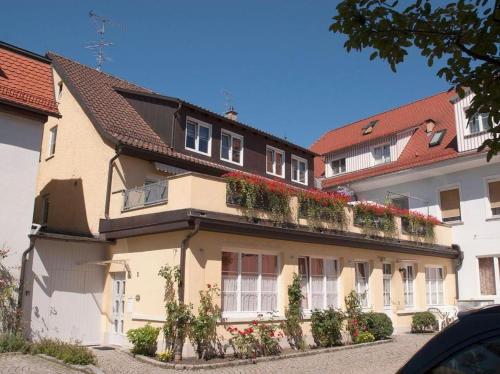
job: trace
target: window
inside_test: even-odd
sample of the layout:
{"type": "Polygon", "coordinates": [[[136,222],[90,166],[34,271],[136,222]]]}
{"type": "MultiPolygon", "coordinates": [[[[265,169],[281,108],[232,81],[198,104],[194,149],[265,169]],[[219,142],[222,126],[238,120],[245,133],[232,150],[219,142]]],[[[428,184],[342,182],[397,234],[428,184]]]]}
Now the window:
{"type": "Polygon", "coordinates": [[[198,121],[188,118],[186,125],[186,138],[185,147],[191,150],[208,155],[212,154],[211,153],[211,125],[198,121]]]}
{"type": "Polygon", "coordinates": [[[278,257],[274,255],[267,255],[251,254],[231,252],[222,252],[222,308],[223,312],[269,312],[277,310],[278,290],[278,257]]]}
{"type": "Polygon", "coordinates": [[[368,307],[369,277],[369,267],[367,262],[355,262],[355,275],[356,291],[360,297],[362,307],[368,307]]]}
{"type": "Polygon", "coordinates": [[[221,159],[240,165],[243,165],[243,137],[234,133],[228,131],[222,130],[221,133],[221,159]]]}
{"type": "Polygon", "coordinates": [[[332,172],[334,175],[344,173],[346,172],[346,158],[343,158],[339,159],[332,161],[331,165],[332,167],[332,172]]]}
{"type": "Polygon", "coordinates": [[[40,224],[42,225],[46,225],[48,221],[49,207],[49,195],[43,195],[41,201],[41,213],[40,217],[41,221],[40,224]]]}
{"type": "Polygon", "coordinates": [[[445,222],[461,221],[460,196],[458,187],[452,189],[440,191],[440,205],[442,217],[442,221],[445,222]]]}
{"type": "Polygon", "coordinates": [[[50,133],[48,149],[48,157],[50,157],[54,155],[55,154],[57,135],[57,126],[54,126],[54,127],[50,129],[50,133]]]}
{"type": "Polygon", "coordinates": [[[413,265],[407,264],[408,265],[403,265],[400,269],[402,276],[404,292],[404,302],[406,307],[410,307],[414,306],[414,269],[413,265]]]}
{"type": "Polygon", "coordinates": [[[409,208],[409,197],[405,196],[400,196],[402,197],[392,198],[391,200],[391,204],[399,208],[404,210],[408,210],[409,208]]]}
{"type": "Polygon", "coordinates": [[[480,291],[481,295],[496,295],[495,272],[494,266],[494,262],[495,258],[493,257],[483,257],[478,259],[479,273],[480,287],[480,291]]]}
{"type": "Polygon", "coordinates": [[[372,133],[373,130],[375,126],[378,122],[378,120],[373,120],[367,125],[362,128],[362,133],[363,135],[367,135],[371,133],[372,133]]]}
{"type": "Polygon", "coordinates": [[[429,146],[432,147],[439,145],[442,141],[446,132],[446,130],[439,130],[441,131],[436,131],[432,136],[429,142],[429,146]]]}
{"type": "Polygon", "coordinates": [[[439,267],[430,267],[425,269],[426,290],[427,302],[428,305],[443,305],[444,301],[443,294],[443,278],[444,280],[443,272],[443,268],[439,267]]]}
{"type": "Polygon", "coordinates": [[[391,283],[392,271],[392,267],[390,263],[383,263],[383,288],[384,306],[386,309],[391,307],[391,283]]]}
{"type": "Polygon", "coordinates": [[[338,307],[338,290],[337,281],[338,277],[337,262],[335,259],[312,258],[306,257],[300,257],[298,260],[299,270],[299,274],[301,278],[301,285],[304,298],[302,304],[304,310],[325,309],[332,306],[334,308],[338,307]]]}
{"type": "Polygon", "coordinates": [[[481,132],[486,131],[490,128],[488,121],[488,117],[489,117],[488,113],[479,113],[481,114],[477,114],[468,122],[469,128],[469,133],[472,134],[476,134],[481,132]]]}
{"type": "Polygon", "coordinates": [[[291,180],[306,185],[308,184],[308,165],[307,160],[292,155],[291,160],[291,180]]]}
{"type": "Polygon", "coordinates": [[[386,163],[391,161],[390,150],[390,144],[386,144],[381,146],[373,148],[373,153],[374,161],[375,165],[386,163]]]}
{"type": "Polygon", "coordinates": [[[497,181],[489,181],[488,184],[488,194],[490,207],[492,216],[499,216],[500,214],[500,180],[495,180],[497,181]]]}
{"type": "Polygon", "coordinates": [[[268,174],[279,176],[284,178],[285,152],[275,148],[268,146],[266,152],[266,170],[268,174]]]}

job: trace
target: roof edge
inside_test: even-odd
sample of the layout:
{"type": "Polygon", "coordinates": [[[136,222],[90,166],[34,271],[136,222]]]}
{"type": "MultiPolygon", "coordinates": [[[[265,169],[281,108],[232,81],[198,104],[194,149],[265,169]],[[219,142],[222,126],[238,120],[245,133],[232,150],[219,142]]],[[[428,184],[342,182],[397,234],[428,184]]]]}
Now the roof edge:
{"type": "Polygon", "coordinates": [[[51,60],[49,58],[28,50],[8,43],[3,41],[0,41],[0,47],[2,47],[13,52],[23,55],[23,56],[38,60],[47,64],[51,64],[51,60]]]}

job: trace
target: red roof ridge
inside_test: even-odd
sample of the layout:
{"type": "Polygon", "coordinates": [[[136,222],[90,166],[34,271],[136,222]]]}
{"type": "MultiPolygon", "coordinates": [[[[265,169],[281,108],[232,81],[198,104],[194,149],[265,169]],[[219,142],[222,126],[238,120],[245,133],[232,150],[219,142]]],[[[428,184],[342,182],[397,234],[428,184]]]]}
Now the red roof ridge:
{"type": "MultiPolygon", "coordinates": [[[[326,136],[339,130],[350,126],[363,121],[367,121],[372,118],[378,116],[410,106],[422,101],[427,100],[440,95],[445,94],[450,92],[450,90],[445,91],[441,91],[432,95],[417,99],[408,103],[403,104],[381,112],[379,112],[370,116],[355,120],[346,124],[327,131],[322,134],[317,140],[313,142],[309,148],[311,149],[318,143],[326,136]]],[[[418,124],[414,124],[404,129],[398,130],[400,131],[406,130],[413,127],[420,125],[418,124]]],[[[372,140],[377,138],[371,138],[368,140],[372,140]]]]}

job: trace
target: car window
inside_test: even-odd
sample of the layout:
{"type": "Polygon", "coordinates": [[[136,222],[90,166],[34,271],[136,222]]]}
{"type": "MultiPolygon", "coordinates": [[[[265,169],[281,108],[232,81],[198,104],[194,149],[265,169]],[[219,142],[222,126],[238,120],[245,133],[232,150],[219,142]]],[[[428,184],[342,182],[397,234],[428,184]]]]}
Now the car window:
{"type": "Polygon", "coordinates": [[[430,373],[435,374],[500,374],[500,335],[492,338],[479,342],[473,344],[455,353],[430,371],[430,373]]]}

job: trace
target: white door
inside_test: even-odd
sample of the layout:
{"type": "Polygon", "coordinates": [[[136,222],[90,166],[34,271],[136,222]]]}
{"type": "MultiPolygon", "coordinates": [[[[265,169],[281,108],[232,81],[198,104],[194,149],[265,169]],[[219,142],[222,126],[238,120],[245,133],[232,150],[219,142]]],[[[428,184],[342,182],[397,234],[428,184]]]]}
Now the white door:
{"type": "Polygon", "coordinates": [[[112,273],[112,302],[110,334],[110,344],[122,345],[125,341],[124,326],[125,302],[125,291],[126,289],[125,272],[118,272],[116,273],[112,273]]]}

